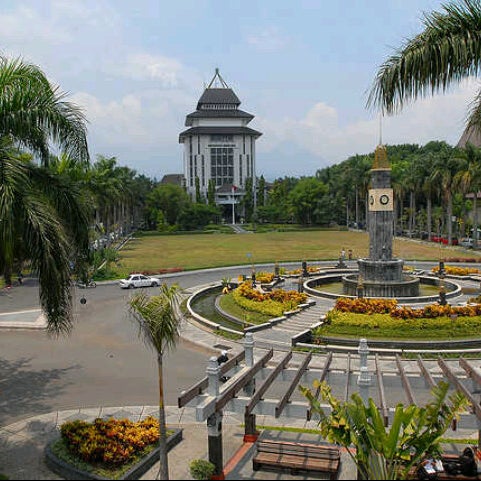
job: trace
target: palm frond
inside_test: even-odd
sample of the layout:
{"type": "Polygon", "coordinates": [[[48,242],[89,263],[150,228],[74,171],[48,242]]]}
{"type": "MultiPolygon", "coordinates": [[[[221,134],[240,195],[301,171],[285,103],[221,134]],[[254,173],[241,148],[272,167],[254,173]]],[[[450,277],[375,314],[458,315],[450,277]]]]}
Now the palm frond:
{"type": "Polygon", "coordinates": [[[408,41],[390,57],[380,67],[368,96],[367,107],[376,107],[388,113],[393,113],[400,109],[409,101],[441,91],[445,91],[454,82],[458,82],[469,75],[478,75],[481,64],[481,4],[479,0],[464,0],[460,4],[452,3],[443,6],[443,11],[425,14],[423,19],[424,31],[408,41]]]}
{"type": "Polygon", "coordinates": [[[0,124],[0,135],[10,135],[20,144],[30,149],[41,157],[44,163],[48,164],[49,155],[48,142],[52,141],[65,151],[82,162],[89,162],[89,157],[86,136],[86,120],[82,111],[75,105],[65,101],[66,94],[61,92],[58,87],[52,86],[41,70],[35,66],[24,62],[20,59],[10,60],[0,56],[0,124]]]}

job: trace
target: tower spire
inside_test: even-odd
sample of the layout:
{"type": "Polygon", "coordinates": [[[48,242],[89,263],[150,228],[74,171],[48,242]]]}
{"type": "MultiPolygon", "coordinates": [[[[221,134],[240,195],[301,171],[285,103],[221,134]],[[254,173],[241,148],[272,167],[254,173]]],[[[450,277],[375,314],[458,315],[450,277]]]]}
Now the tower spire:
{"type": "Polygon", "coordinates": [[[215,68],[215,74],[208,86],[207,88],[224,88],[228,89],[229,87],[220,74],[219,69],[220,68],[215,68]]]}

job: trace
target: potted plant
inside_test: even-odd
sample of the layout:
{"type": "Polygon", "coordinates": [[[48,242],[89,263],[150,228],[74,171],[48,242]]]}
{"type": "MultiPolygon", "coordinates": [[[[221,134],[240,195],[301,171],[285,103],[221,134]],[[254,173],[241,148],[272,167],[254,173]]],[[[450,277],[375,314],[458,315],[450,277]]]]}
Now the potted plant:
{"type": "Polygon", "coordinates": [[[190,464],[190,473],[194,480],[210,480],[215,471],[215,465],[209,461],[202,459],[194,459],[190,464]]]}

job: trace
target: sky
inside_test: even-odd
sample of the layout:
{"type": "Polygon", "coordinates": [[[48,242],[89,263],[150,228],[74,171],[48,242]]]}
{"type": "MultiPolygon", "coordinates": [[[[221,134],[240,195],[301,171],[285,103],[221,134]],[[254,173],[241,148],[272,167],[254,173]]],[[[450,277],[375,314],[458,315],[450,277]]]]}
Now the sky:
{"type": "MultiPolygon", "coordinates": [[[[88,121],[89,150],[93,161],[100,155],[117,158],[118,163],[157,180],[167,174],[182,173],[182,144],[178,144],[179,133],[185,129],[185,116],[195,110],[198,99],[218,68],[223,78],[241,100],[241,109],[256,116],[249,126],[264,133],[257,141],[257,173],[270,181],[280,177],[314,175],[316,170],[341,162],[352,155],[372,153],[380,139],[380,112],[366,108],[367,95],[381,64],[410,38],[422,31],[423,13],[441,10],[443,1],[427,0],[236,0],[0,0],[0,54],[13,58],[19,57],[40,67],[52,82],[69,95],[67,99],[81,107],[88,121]]],[[[404,108],[400,114],[382,119],[382,142],[388,144],[414,143],[422,146],[432,140],[443,140],[455,146],[463,131],[467,112],[479,86],[478,79],[468,78],[447,92],[421,99],[404,108]]]]}

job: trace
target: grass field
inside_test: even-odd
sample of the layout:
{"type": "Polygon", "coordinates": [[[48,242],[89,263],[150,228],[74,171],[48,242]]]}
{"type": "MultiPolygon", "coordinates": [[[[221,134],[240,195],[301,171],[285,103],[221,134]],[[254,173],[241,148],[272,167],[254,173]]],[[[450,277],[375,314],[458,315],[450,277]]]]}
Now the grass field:
{"type": "MultiPolygon", "coordinates": [[[[237,265],[295,261],[293,262],[328,260],[337,260],[342,249],[352,249],[354,258],[368,256],[368,236],[366,232],[348,231],[320,231],[307,230],[294,232],[275,232],[247,234],[206,234],[160,235],[153,233],[140,233],[120,251],[120,265],[117,270],[123,275],[133,271],[148,271],[157,272],[163,269],[176,268],[188,270],[237,265]]],[[[448,257],[477,257],[481,259],[480,254],[457,247],[442,246],[438,244],[415,240],[396,238],[393,245],[394,256],[411,262],[424,260],[435,261],[448,257]]]]}

